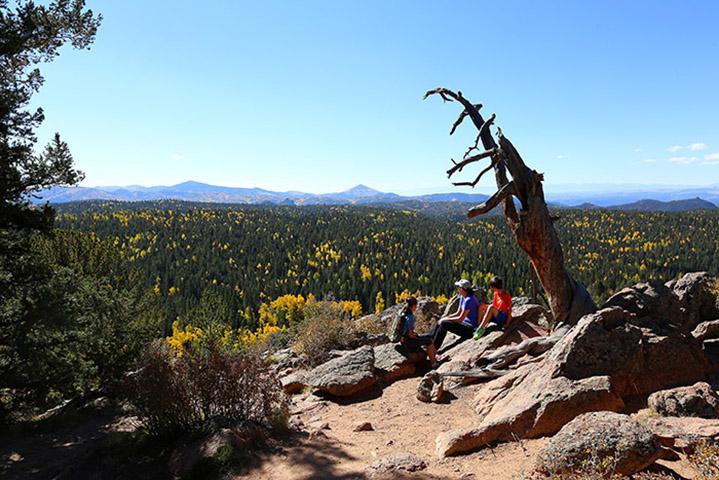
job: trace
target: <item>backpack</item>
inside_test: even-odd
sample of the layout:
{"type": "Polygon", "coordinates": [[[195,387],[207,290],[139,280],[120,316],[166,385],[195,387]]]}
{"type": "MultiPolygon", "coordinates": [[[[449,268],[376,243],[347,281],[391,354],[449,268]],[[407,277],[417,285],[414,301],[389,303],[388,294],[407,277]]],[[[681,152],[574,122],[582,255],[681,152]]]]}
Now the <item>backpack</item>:
{"type": "Polygon", "coordinates": [[[406,317],[403,311],[399,311],[394,317],[390,325],[388,333],[389,340],[394,343],[400,341],[401,338],[404,332],[404,328],[406,323],[406,317]]]}

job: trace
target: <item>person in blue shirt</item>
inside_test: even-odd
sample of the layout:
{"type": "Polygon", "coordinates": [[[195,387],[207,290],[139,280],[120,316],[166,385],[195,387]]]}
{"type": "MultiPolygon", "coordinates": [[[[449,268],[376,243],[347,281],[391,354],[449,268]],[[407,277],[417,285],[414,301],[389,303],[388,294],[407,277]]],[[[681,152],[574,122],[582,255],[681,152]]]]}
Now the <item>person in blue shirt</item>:
{"type": "Polygon", "coordinates": [[[415,297],[408,297],[406,300],[406,305],[402,313],[405,318],[404,327],[400,338],[400,342],[409,349],[416,350],[420,350],[424,347],[429,347],[432,343],[432,338],[426,335],[418,335],[415,331],[415,318],[414,313],[417,308],[418,302],[415,297]]]}
{"type": "Polygon", "coordinates": [[[474,332],[478,325],[481,305],[474,294],[474,287],[470,281],[465,279],[462,279],[454,283],[461,298],[458,310],[453,314],[440,319],[430,334],[425,335],[432,337],[432,343],[428,346],[427,351],[433,369],[438,367],[438,363],[441,359],[436,353],[441,347],[448,332],[452,332],[464,339],[472,338],[474,332]]]}

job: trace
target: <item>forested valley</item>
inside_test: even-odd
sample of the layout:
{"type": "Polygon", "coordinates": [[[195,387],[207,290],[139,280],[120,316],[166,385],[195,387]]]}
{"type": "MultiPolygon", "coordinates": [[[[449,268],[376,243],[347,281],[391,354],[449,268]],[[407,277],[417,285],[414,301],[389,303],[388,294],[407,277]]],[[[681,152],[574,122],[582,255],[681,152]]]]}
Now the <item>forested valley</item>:
{"type": "MultiPolygon", "coordinates": [[[[150,293],[167,334],[174,320],[187,320],[205,299],[230,327],[253,329],[258,326],[260,306],[287,294],[358,301],[363,313],[375,312],[411,293],[440,297],[451,296],[453,282],[459,277],[471,279],[484,294],[489,277],[500,274],[513,296],[529,295],[532,291],[529,263],[512,238],[502,216],[491,216],[476,220],[460,219],[466,205],[436,206],[441,215],[404,209],[336,206],[294,207],[208,205],[166,201],[143,203],[87,202],[59,206],[56,235],[44,246],[51,255],[64,255],[107,279],[108,285],[122,285],[130,279],[150,293]]],[[[652,213],[593,210],[560,210],[556,226],[561,238],[568,267],[599,303],[621,288],[640,281],[673,279],[689,271],[705,270],[715,275],[719,270],[719,214],[711,212],[652,213]]]]}

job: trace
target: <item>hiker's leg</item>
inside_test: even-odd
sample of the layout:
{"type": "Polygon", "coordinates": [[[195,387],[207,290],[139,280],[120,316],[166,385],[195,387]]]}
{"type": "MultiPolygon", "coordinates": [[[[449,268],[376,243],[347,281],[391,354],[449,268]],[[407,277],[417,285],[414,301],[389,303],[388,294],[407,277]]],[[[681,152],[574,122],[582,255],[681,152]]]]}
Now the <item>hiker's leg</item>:
{"type": "Polygon", "coordinates": [[[447,332],[448,326],[453,323],[446,321],[441,321],[436,324],[434,331],[433,343],[435,350],[439,350],[439,349],[444,341],[447,332]]]}
{"type": "Polygon", "coordinates": [[[430,331],[430,332],[419,335],[418,336],[419,338],[426,339],[423,341],[427,341],[427,345],[432,345],[433,347],[434,340],[437,335],[439,328],[439,321],[430,331]]]}
{"type": "Polygon", "coordinates": [[[429,344],[427,347],[427,353],[429,360],[432,365],[434,365],[437,363],[436,354],[436,350],[433,344],[429,344]]]}
{"type": "Polygon", "coordinates": [[[474,328],[470,326],[463,323],[458,322],[454,322],[447,325],[447,330],[465,339],[471,338],[474,332],[474,328]]]}
{"type": "Polygon", "coordinates": [[[489,306],[486,310],[484,317],[481,322],[480,321],[479,327],[484,328],[486,328],[490,321],[496,317],[498,312],[497,308],[493,306],[489,306]]]}

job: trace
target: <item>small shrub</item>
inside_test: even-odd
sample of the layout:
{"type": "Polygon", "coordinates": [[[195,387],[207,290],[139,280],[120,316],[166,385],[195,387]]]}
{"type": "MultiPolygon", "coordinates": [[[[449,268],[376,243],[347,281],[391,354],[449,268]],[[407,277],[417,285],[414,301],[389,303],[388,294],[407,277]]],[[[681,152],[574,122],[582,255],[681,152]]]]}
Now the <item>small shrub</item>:
{"type": "Polygon", "coordinates": [[[139,369],[128,377],[124,386],[125,394],[134,406],[146,429],[152,435],[163,435],[198,430],[209,420],[219,417],[238,422],[251,421],[261,425],[276,427],[281,418],[276,411],[286,409],[285,398],[278,382],[268,365],[260,356],[249,352],[241,352],[223,347],[219,342],[198,342],[178,357],[163,340],[155,343],[143,354],[139,369]]]}
{"type": "Polygon", "coordinates": [[[328,301],[319,301],[306,308],[306,319],[298,327],[298,333],[292,348],[298,353],[306,355],[308,363],[313,366],[323,363],[329,358],[329,352],[334,349],[342,349],[351,344],[353,337],[353,330],[351,322],[344,316],[340,303],[328,301]]]}
{"type": "Polygon", "coordinates": [[[356,331],[365,333],[371,335],[386,334],[387,332],[388,326],[383,322],[375,315],[368,315],[370,316],[363,317],[353,322],[353,329],[356,331]]]}
{"type": "Polygon", "coordinates": [[[693,454],[689,456],[689,461],[696,470],[699,475],[698,480],[713,480],[719,478],[719,444],[712,442],[704,441],[698,444],[693,454]]]}
{"type": "Polygon", "coordinates": [[[618,480],[623,477],[614,473],[616,462],[613,456],[609,453],[611,450],[608,446],[600,443],[593,448],[589,449],[581,454],[577,460],[573,460],[569,463],[562,461],[560,457],[555,456],[551,450],[544,453],[540,458],[540,462],[537,471],[540,473],[533,478],[541,478],[541,474],[553,479],[567,480],[572,479],[597,480],[605,479],[618,480]]]}

